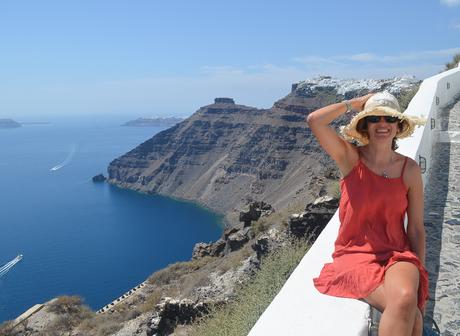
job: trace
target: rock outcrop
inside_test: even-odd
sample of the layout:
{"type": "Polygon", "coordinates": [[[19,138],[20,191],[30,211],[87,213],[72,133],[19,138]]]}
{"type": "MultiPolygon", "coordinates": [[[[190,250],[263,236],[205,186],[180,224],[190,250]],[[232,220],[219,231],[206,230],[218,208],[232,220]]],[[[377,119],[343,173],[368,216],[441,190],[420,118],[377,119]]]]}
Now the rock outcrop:
{"type": "Polygon", "coordinates": [[[288,226],[290,234],[300,238],[301,237],[312,235],[313,241],[319,235],[332,217],[336,211],[339,203],[339,199],[328,196],[322,196],[306,206],[305,211],[300,214],[292,214],[289,220],[288,226]]]}
{"type": "Polygon", "coordinates": [[[242,210],[240,211],[239,216],[239,221],[244,223],[244,227],[247,227],[251,225],[251,222],[256,221],[262,216],[270,215],[274,210],[271,205],[262,201],[263,202],[252,202],[248,205],[242,210]]]}
{"type": "Polygon", "coordinates": [[[207,243],[201,242],[196,244],[194,247],[192,255],[192,259],[198,259],[207,256],[211,256],[216,257],[223,256],[226,245],[226,241],[223,239],[219,239],[219,240],[213,243],[207,243]]]}
{"type": "Polygon", "coordinates": [[[227,228],[220,239],[213,243],[205,243],[201,242],[196,244],[193,249],[192,258],[194,260],[207,256],[218,257],[224,256],[241,248],[249,241],[255,237],[252,227],[246,227],[241,228],[235,227],[231,228],[227,228]]]}
{"type": "Polygon", "coordinates": [[[208,305],[201,302],[194,302],[189,299],[178,300],[170,297],[165,297],[161,303],[157,305],[156,312],[148,325],[146,333],[149,336],[157,336],[170,335],[178,324],[190,324],[198,317],[202,316],[208,312],[208,305]]]}
{"type": "Polygon", "coordinates": [[[93,182],[98,183],[105,182],[107,178],[102,174],[97,174],[99,175],[94,176],[92,179],[93,182]]]}
{"type": "Polygon", "coordinates": [[[256,253],[257,260],[259,260],[265,255],[272,251],[277,249],[281,246],[287,241],[289,232],[283,231],[278,230],[280,229],[273,228],[257,237],[253,242],[251,246],[256,253]]]}

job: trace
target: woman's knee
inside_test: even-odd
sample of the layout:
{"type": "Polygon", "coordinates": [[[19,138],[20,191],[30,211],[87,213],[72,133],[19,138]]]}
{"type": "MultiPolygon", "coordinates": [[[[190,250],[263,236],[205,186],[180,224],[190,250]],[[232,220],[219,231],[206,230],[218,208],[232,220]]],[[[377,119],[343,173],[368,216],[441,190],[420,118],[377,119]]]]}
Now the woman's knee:
{"type": "Polygon", "coordinates": [[[417,304],[417,289],[412,286],[404,285],[392,291],[387,299],[387,306],[391,306],[396,307],[402,310],[412,310],[416,308],[417,304]]]}
{"type": "Polygon", "coordinates": [[[416,266],[408,262],[397,262],[386,271],[385,278],[385,290],[387,298],[387,306],[394,306],[399,307],[402,309],[409,309],[413,311],[417,304],[417,299],[419,280],[419,272],[416,266]]]}

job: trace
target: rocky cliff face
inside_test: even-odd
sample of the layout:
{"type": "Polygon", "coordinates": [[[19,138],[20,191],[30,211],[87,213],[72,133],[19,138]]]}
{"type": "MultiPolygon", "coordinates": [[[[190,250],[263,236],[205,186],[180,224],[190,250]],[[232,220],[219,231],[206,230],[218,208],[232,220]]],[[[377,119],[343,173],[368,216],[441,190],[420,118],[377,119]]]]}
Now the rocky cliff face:
{"type": "MultiPolygon", "coordinates": [[[[238,221],[238,209],[253,199],[268,202],[278,209],[298,200],[309,202],[321,194],[330,179],[335,179],[339,176],[334,164],[319,147],[306,124],[305,119],[309,113],[325,105],[365,94],[371,91],[389,90],[397,96],[411,89],[417,83],[409,78],[397,78],[386,80],[338,80],[325,76],[293,84],[291,93],[279,100],[268,110],[235,104],[231,98],[217,98],[213,104],[202,107],[187,119],[171,128],[161,132],[111,163],[108,168],[110,183],[147,193],[156,193],[195,201],[204,206],[226,215],[227,225],[234,226],[238,221]]],[[[349,115],[336,120],[334,126],[345,123],[349,115]]]]}

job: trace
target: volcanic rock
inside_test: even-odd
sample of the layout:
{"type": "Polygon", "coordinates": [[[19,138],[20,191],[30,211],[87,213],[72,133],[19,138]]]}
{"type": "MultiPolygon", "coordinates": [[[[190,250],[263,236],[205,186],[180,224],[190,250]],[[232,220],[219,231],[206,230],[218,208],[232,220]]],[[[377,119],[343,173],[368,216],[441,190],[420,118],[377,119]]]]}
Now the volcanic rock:
{"type": "Polygon", "coordinates": [[[324,196],[315,200],[314,202],[307,205],[304,212],[300,214],[294,214],[290,216],[288,227],[291,234],[297,237],[304,237],[307,235],[313,235],[314,240],[321,232],[330,220],[336,211],[339,203],[339,199],[328,196],[324,196]]]}

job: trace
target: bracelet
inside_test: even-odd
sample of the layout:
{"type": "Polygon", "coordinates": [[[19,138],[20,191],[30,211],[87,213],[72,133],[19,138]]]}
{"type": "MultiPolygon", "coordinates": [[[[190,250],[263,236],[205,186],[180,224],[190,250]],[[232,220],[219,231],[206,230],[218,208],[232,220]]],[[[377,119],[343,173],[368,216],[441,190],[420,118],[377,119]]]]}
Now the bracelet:
{"type": "Polygon", "coordinates": [[[343,102],[346,106],[347,109],[345,113],[348,113],[353,111],[353,108],[350,102],[351,101],[345,100],[343,102]]]}

